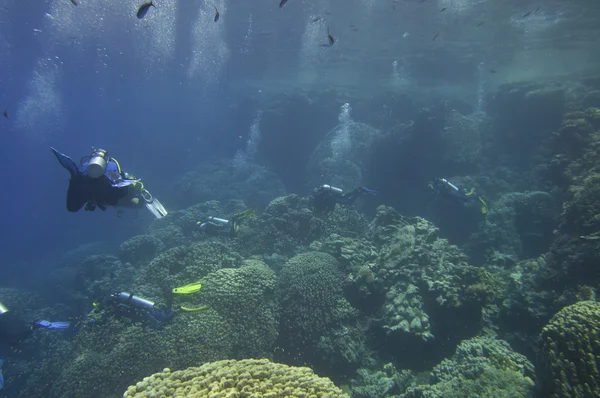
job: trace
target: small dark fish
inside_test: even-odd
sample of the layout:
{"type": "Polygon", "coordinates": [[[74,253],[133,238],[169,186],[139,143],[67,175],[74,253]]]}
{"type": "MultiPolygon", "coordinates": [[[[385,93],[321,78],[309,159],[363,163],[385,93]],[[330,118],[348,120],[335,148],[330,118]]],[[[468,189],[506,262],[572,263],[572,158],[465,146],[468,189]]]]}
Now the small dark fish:
{"type": "Polygon", "coordinates": [[[432,41],[435,41],[439,35],[439,33],[436,33],[434,36],[432,41]]]}
{"type": "Polygon", "coordinates": [[[70,0],[70,1],[73,5],[78,6],[78,1],[76,0],[70,0]]]}
{"type": "Polygon", "coordinates": [[[150,7],[155,7],[152,2],[152,0],[148,1],[150,2],[144,3],[139,7],[139,8],[136,15],[138,19],[143,19],[147,13],[150,7]]]}
{"type": "Polygon", "coordinates": [[[493,69],[490,69],[489,72],[493,74],[497,73],[497,70],[493,69]]]}
{"type": "Polygon", "coordinates": [[[445,12],[443,11],[447,10],[447,7],[445,7],[441,9],[440,12],[445,12]]]}
{"type": "Polygon", "coordinates": [[[3,112],[3,116],[8,119],[9,117],[7,109],[4,109],[3,112]]]}
{"type": "Polygon", "coordinates": [[[335,38],[330,34],[329,29],[329,27],[327,32],[328,38],[329,46],[332,46],[335,42],[335,38]]]}
{"type": "Polygon", "coordinates": [[[534,11],[530,11],[523,15],[522,18],[525,18],[538,11],[539,11],[540,7],[536,7],[538,8],[534,11]]]}
{"type": "Polygon", "coordinates": [[[216,6],[214,6],[215,8],[216,13],[214,17],[214,22],[217,22],[219,19],[220,15],[218,10],[216,6]]]}
{"type": "Polygon", "coordinates": [[[279,8],[280,8],[284,7],[288,0],[280,0],[279,8]]]}
{"type": "Polygon", "coordinates": [[[480,27],[484,25],[485,22],[483,21],[484,22],[480,22],[480,23],[476,25],[476,27],[480,27]]]}
{"type": "Polygon", "coordinates": [[[427,0],[419,0],[419,3],[422,3],[426,1],[427,0]]]}
{"type": "Polygon", "coordinates": [[[320,21],[323,19],[319,17],[316,18],[311,21],[311,23],[315,23],[320,21]]]}

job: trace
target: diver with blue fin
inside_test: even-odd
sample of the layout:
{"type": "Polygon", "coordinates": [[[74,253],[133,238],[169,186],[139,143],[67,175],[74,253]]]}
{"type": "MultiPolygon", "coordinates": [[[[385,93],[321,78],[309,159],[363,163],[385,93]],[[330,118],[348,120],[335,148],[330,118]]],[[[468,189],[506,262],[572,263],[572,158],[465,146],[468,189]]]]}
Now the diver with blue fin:
{"type": "Polygon", "coordinates": [[[329,212],[335,209],[336,203],[345,206],[350,206],[362,195],[377,195],[378,192],[365,187],[358,187],[348,193],[344,193],[342,189],[325,184],[318,187],[310,198],[313,206],[317,212],[329,212]]]}
{"type": "MultiPolygon", "coordinates": [[[[16,311],[9,311],[7,307],[0,303],[0,353],[4,354],[9,347],[13,347],[27,339],[36,329],[43,328],[50,330],[65,330],[70,326],[70,322],[52,322],[45,320],[40,320],[33,322],[26,321],[21,318],[16,311]]],[[[0,357],[0,391],[4,386],[4,381],[2,371],[3,359],[0,357]]]]}
{"type": "Polygon", "coordinates": [[[247,209],[232,216],[230,220],[216,217],[210,216],[204,221],[198,221],[197,224],[199,229],[208,235],[219,236],[235,237],[239,230],[241,222],[255,214],[256,210],[254,209],[247,209]]]}
{"type": "Polygon", "coordinates": [[[162,218],[168,214],[162,204],[150,194],[140,179],[121,170],[120,165],[116,159],[109,156],[107,151],[103,149],[93,149],[90,155],[84,156],[80,161],[79,166],[69,157],[51,148],[58,161],[70,174],[69,186],[67,193],[67,211],[76,212],[85,206],[85,211],[93,211],[97,207],[104,211],[109,206],[131,208],[140,208],[145,206],[157,219],[162,218]]]}
{"type": "Polygon", "coordinates": [[[436,178],[429,184],[429,188],[438,196],[444,199],[457,203],[462,204],[474,202],[478,202],[480,207],[481,214],[487,214],[488,209],[486,203],[482,197],[476,194],[474,188],[469,191],[458,187],[444,178],[436,178]]]}

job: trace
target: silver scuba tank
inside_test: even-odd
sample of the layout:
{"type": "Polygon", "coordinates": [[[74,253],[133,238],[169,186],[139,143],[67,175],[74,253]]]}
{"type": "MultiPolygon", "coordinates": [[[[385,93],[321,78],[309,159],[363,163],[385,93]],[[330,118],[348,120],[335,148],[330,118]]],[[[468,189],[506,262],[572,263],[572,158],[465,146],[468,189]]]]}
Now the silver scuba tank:
{"type": "Polygon", "coordinates": [[[332,193],[337,196],[339,196],[343,194],[343,190],[339,188],[335,187],[325,184],[320,187],[320,190],[324,192],[328,192],[332,193]]]}
{"type": "Polygon", "coordinates": [[[210,222],[212,222],[216,224],[225,225],[229,223],[229,220],[224,219],[210,216],[207,221],[210,222]]]}
{"type": "Polygon", "coordinates": [[[150,310],[153,309],[155,303],[148,300],[132,294],[125,292],[121,292],[117,294],[117,298],[120,303],[127,305],[132,305],[137,307],[146,309],[150,310]]]}
{"type": "Polygon", "coordinates": [[[94,149],[89,158],[85,171],[87,175],[93,178],[98,178],[104,175],[109,159],[107,151],[103,149],[94,149]]]}

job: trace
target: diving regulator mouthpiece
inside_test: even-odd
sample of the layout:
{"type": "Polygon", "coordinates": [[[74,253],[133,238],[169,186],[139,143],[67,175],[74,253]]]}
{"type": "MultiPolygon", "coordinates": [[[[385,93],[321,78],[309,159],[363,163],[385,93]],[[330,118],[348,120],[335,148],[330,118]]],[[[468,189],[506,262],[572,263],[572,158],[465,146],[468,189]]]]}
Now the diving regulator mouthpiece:
{"type": "Polygon", "coordinates": [[[87,175],[93,178],[98,178],[104,175],[109,158],[107,151],[102,149],[94,149],[89,158],[88,163],[85,170],[87,175]]]}

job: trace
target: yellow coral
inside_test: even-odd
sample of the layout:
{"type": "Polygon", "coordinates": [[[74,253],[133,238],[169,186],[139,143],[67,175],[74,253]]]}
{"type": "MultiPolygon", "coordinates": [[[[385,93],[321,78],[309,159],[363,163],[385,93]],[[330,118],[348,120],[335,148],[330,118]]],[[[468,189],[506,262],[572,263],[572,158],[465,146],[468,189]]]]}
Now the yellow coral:
{"type": "Polygon", "coordinates": [[[199,367],[191,367],[184,370],[172,372],[167,368],[160,372],[145,378],[136,384],[129,387],[122,397],[204,397],[219,398],[232,397],[241,398],[262,397],[281,398],[285,397],[338,398],[348,398],[350,396],[334,385],[330,379],[318,376],[308,367],[292,367],[285,365],[271,362],[267,359],[246,359],[244,360],[224,360],[205,364],[199,367]]]}

